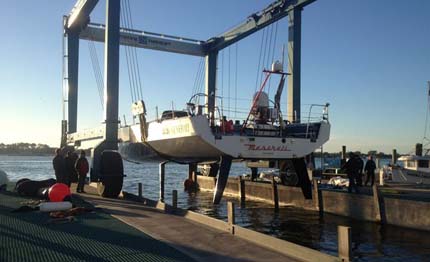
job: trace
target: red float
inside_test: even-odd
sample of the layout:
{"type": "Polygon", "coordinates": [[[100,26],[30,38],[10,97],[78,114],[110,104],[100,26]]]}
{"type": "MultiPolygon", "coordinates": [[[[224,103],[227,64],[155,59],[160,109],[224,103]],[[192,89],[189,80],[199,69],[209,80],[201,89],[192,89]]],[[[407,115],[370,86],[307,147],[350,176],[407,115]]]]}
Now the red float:
{"type": "Polygon", "coordinates": [[[70,189],[69,188],[66,184],[60,183],[56,183],[49,188],[48,195],[50,201],[53,202],[59,202],[64,201],[64,198],[71,195],[70,189]]]}

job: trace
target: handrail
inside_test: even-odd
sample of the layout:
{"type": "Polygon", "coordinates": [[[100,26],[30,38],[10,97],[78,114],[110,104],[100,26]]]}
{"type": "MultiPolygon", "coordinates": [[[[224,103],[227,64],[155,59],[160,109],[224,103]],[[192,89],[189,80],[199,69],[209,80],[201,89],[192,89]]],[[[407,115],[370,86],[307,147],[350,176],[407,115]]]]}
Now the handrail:
{"type": "Polygon", "coordinates": [[[308,120],[307,124],[306,133],[305,137],[308,138],[309,132],[309,128],[311,116],[312,109],[314,106],[317,107],[323,107],[323,117],[322,115],[323,120],[327,120],[328,122],[328,108],[330,104],[328,103],[324,104],[311,104],[310,109],[308,115],[308,120]]]}

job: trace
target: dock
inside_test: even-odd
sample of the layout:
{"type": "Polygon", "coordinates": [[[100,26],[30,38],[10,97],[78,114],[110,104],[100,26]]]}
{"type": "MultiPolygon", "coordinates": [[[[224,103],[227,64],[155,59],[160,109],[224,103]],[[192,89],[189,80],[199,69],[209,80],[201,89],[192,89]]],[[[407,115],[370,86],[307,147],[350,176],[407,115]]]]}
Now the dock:
{"type": "MultiPolygon", "coordinates": [[[[420,230],[430,231],[430,189],[412,184],[392,183],[383,186],[379,186],[375,183],[373,187],[360,187],[360,194],[353,194],[341,189],[334,189],[326,188],[320,185],[317,180],[313,180],[313,186],[312,199],[306,199],[303,195],[301,188],[292,186],[277,185],[276,183],[255,182],[248,180],[242,180],[237,177],[230,177],[227,182],[225,194],[243,201],[257,201],[264,202],[276,208],[280,206],[293,206],[309,210],[318,211],[322,214],[327,213],[348,217],[359,220],[405,227],[420,230]]],[[[200,190],[212,191],[217,178],[198,175],[197,180],[200,190]]]]}
{"type": "Polygon", "coordinates": [[[157,202],[156,206],[148,205],[149,200],[139,201],[128,200],[124,198],[110,199],[99,197],[93,187],[86,187],[87,193],[73,196],[75,205],[92,208],[93,212],[82,214],[67,220],[59,222],[49,217],[49,214],[36,211],[11,213],[11,211],[34,200],[27,197],[22,197],[13,192],[0,192],[0,261],[128,261],[132,259],[136,261],[317,261],[341,261],[341,258],[333,256],[259,233],[219,220],[179,209],[175,212],[167,212],[171,206],[157,202]]]}
{"type": "Polygon", "coordinates": [[[102,198],[94,194],[84,194],[82,198],[96,206],[101,208],[110,214],[115,218],[127,224],[156,239],[164,242],[197,261],[300,261],[272,250],[264,248],[246,240],[236,238],[227,232],[218,230],[182,217],[167,214],[156,208],[146,206],[132,201],[109,199],[102,198]]]}
{"type": "MultiPolygon", "coordinates": [[[[88,213],[73,217],[73,219],[60,221],[50,218],[48,213],[43,213],[38,211],[26,212],[10,212],[16,208],[26,205],[35,199],[20,196],[12,192],[0,192],[0,261],[20,262],[31,261],[55,262],[60,261],[194,261],[191,257],[171,247],[162,241],[154,238],[114,218],[102,210],[95,209],[95,212],[88,213]]],[[[90,207],[89,204],[77,199],[76,203],[80,206],[90,207]]]]}

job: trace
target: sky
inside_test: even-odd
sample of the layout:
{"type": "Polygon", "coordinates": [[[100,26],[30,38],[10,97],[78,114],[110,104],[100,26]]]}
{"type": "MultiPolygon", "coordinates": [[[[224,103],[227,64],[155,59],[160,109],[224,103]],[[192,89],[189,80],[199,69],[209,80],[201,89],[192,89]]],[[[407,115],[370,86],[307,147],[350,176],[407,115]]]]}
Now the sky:
{"type": "MultiPolygon", "coordinates": [[[[375,150],[389,153],[394,147],[401,153],[411,152],[415,143],[423,141],[428,96],[427,83],[430,77],[430,1],[424,0],[403,1],[399,0],[318,0],[304,8],[302,15],[302,62],[301,91],[302,119],[306,120],[310,104],[330,103],[331,138],[323,149],[330,152],[340,151],[342,145],[347,145],[347,150],[362,151],[375,150]]],[[[62,16],[68,14],[76,1],[71,0],[26,0],[10,1],[0,0],[0,36],[0,143],[33,142],[59,146],[62,114],[62,16]]],[[[217,1],[203,0],[168,1],[130,0],[131,14],[135,29],[203,40],[219,35],[242,21],[251,14],[269,5],[271,0],[221,0],[217,1]]],[[[282,46],[287,43],[288,21],[284,19],[265,32],[272,32],[271,48],[260,48],[264,33],[260,31],[219,53],[217,91],[224,96],[224,106],[243,111],[249,110],[250,100],[261,77],[262,62],[258,68],[260,57],[266,52],[272,52],[266,56],[265,68],[269,65],[272,58],[280,60],[282,56],[282,46]]],[[[137,53],[142,81],[142,92],[150,118],[154,118],[156,105],[161,111],[172,108],[182,109],[193,93],[195,81],[201,59],[197,57],[139,49],[137,53]]],[[[78,129],[97,127],[103,122],[103,113],[91,64],[88,42],[81,39],[80,49],[78,129]]],[[[131,121],[131,97],[124,50],[122,47],[120,61],[120,117],[131,121]]],[[[100,1],[91,15],[91,22],[105,23],[105,1],[100,1]]],[[[99,59],[103,64],[103,44],[95,43],[99,59]]],[[[276,80],[272,80],[269,95],[273,97],[276,80]]],[[[285,88],[282,100],[284,109],[287,100],[285,88]]],[[[238,117],[232,112],[227,112],[229,118],[238,117]]]]}

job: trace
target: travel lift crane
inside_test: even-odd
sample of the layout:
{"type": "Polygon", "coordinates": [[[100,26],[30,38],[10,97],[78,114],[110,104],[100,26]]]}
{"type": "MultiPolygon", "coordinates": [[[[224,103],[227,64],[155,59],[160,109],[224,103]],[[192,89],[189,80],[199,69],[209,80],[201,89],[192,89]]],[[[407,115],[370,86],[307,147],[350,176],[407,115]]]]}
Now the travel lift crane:
{"type": "Polygon", "coordinates": [[[303,8],[316,0],[277,0],[264,9],[249,16],[244,22],[221,35],[203,41],[124,28],[120,28],[120,0],[106,0],[106,25],[90,23],[90,15],[99,0],[78,0],[70,14],[64,17],[64,35],[67,45],[67,54],[63,54],[67,61],[65,81],[67,82],[67,120],[62,121],[62,137],[61,146],[80,146],[83,142],[91,140],[100,141],[92,150],[92,165],[90,178],[91,182],[98,182],[99,193],[104,196],[115,197],[121,192],[123,180],[123,168],[122,159],[118,152],[118,114],[119,72],[119,47],[122,45],[203,57],[206,57],[205,101],[207,105],[206,113],[214,115],[216,91],[216,72],[217,58],[219,51],[287,16],[289,24],[288,33],[288,57],[290,62],[289,71],[287,98],[287,115],[290,122],[300,122],[300,91],[301,41],[301,13],[303,8]],[[104,122],[102,127],[77,133],[78,68],[79,64],[79,39],[104,42],[105,63],[104,68],[104,122]]]}

